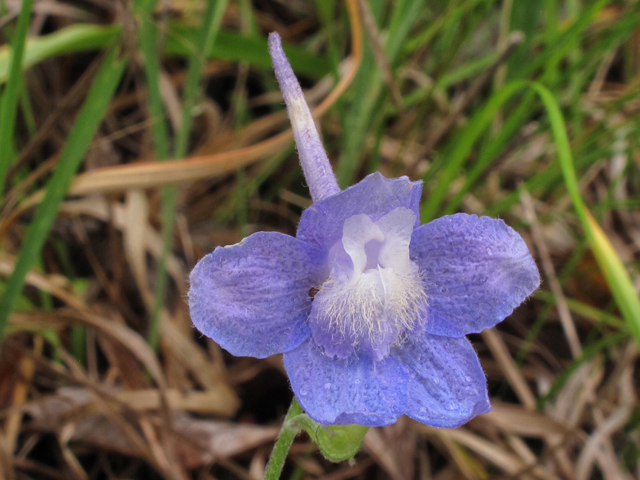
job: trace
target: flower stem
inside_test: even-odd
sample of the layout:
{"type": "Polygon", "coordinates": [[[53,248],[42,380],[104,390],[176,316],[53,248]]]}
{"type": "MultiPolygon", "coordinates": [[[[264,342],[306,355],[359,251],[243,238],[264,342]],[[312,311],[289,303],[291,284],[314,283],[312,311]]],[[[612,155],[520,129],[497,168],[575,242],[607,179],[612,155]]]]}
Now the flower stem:
{"type": "Polygon", "coordinates": [[[264,480],[279,480],[284,464],[290,448],[296,435],[300,432],[301,428],[291,420],[301,414],[302,410],[295,396],[284,420],[279,434],[275,444],[269,461],[266,468],[265,473],[264,480]]]}

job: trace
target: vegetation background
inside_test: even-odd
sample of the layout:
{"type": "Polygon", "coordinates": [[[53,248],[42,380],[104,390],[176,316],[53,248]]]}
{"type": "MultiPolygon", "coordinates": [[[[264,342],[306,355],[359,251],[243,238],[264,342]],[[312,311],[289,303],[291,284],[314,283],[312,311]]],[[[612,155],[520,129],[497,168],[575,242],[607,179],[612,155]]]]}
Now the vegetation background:
{"type": "Polygon", "coordinates": [[[371,171],[423,180],[422,221],[459,211],[501,217],[525,237],[544,275],[541,289],[497,328],[472,338],[488,377],[494,410],[455,430],[434,429],[403,418],[390,427],[371,429],[353,465],[327,463],[304,435],[295,442],[283,479],[640,479],[640,411],[638,403],[640,200],[640,2],[634,0],[21,0],[0,0],[0,311],[0,477],[7,479],[259,479],[291,396],[280,359],[233,358],[192,328],[185,299],[188,273],[198,259],[218,245],[232,244],[258,229],[294,233],[302,209],[310,204],[266,47],[267,32],[278,31],[314,110],[341,186],[350,185],[371,171]]]}

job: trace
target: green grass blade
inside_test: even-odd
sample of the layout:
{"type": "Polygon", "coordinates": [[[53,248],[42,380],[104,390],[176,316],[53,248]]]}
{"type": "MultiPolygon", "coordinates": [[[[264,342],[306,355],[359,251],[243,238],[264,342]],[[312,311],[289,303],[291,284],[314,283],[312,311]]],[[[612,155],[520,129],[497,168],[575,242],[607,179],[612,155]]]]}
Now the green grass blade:
{"type": "MultiPolygon", "coordinates": [[[[231,31],[220,30],[210,48],[206,53],[206,57],[230,61],[245,61],[256,67],[272,70],[271,60],[268,53],[267,41],[265,37],[254,35],[246,35],[231,31]]],[[[283,47],[290,63],[297,74],[317,79],[332,72],[332,62],[328,56],[320,56],[306,48],[284,43],[283,47]]],[[[198,33],[193,27],[170,23],[166,40],[165,53],[172,56],[183,57],[188,57],[192,54],[197,43],[196,37],[198,33]]]]}
{"type": "MultiPolygon", "coordinates": [[[[201,75],[207,53],[213,49],[216,37],[218,35],[223,14],[228,4],[228,0],[208,0],[195,51],[191,55],[184,87],[182,124],[177,136],[174,154],[175,158],[183,158],[187,153],[193,117],[193,113],[201,75]]],[[[167,280],[166,264],[173,238],[173,228],[176,216],[177,190],[173,185],[162,189],[163,248],[159,259],[153,310],[151,316],[148,336],[151,347],[156,349],[159,335],[160,315],[163,304],[167,280]]]]}
{"type": "MultiPolygon", "coordinates": [[[[106,47],[111,42],[121,34],[121,27],[117,25],[100,26],[94,25],[79,24],[67,27],[50,34],[28,39],[26,43],[21,69],[25,70],[44,60],[55,56],[78,52],[96,50],[106,47]]],[[[12,55],[12,48],[2,47],[0,51],[0,83],[7,82],[12,55]]]]}
{"type": "Polygon", "coordinates": [[[447,163],[439,178],[435,188],[421,209],[422,222],[427,222],[434,218],[452,182],[467,158],[472,146],[489,124],[495,111],[519,89],[528,84],[538,94],[547,110],[552,132],[558,149],[558,157],[564,180],[586,234],[588,242],[611,289],[614,297],[633,336],[640,346],[640,300],[622,262],[607,237],[585,207],[580,194],[563,117],[556,101],[550,91],[539,83],[531,82],[517,81],[509,84],[493,96],[487,104],[469,123],[460,133],[451,152],[446,155],[447,163]]]}
{"type": "Polygon", "coordinates": [[[33,2],[33,0],[24,0],[18,18],[18,22],[12,45],[12,50],[13,54],[11,60],[7,84],[3,94],[0,106],[0,147],[0,194],[1,194],[11,160],[12,149],[7,147],[11,144],[18,101],[20,94],[20,88],[22,81],[22,75],[21,68],[33,2]]]}
{"type": "Polygon", "coordinates": [[[458,134],[455,140],[450,143],[452,147],[450,152],[445,152],[443,155],[446,160],[446,164],[436,183],[435,187],[421,208],[421,218],[423,223],[434,219],[442,202],[448,191],[451,184],[458,174],[465,161],[466,161],[473,146],[492,121],[496,113],[508,99],[527,84],[523,81],[516,81],[507,85],[492,96],[485,106],[475,114],[471,121],[458,134]]]}
{"type": "MultiPolygon", "coordinates": [[[[567,30],[550,42],[540,54],[533,56],[533,61],[522,64],[522,68],[516,69],[512,68],[509,72],[509,78],[519,77],[524,80],[528,76],[537,70],[542,69],[541,81],[547,85],[554,84],[566,77],[559,75],[557,64],[579,44],[581,36],[599,10],[603,7],[607,0],[600,0],[585,10],[567,30]]],[[[449,204],[444,212],[445,214],[452,213],[457,207],[465,194],[489,164],[502,150],[530,117],[534,97],[531,91],[519,104],[516,110],[509,114],[499,134],[483,145],[478,156],[478,160],[466,177],[465,183],[449,204]]],[[[617,23],[615,31],[621,29],[617,23]]],[[[593,78],[590,74],[587,78],[593,78]]],[[[516,194],[513,198],[518,198],[516,194]]]]}
{"type": "MultiPolygon", "coordinates": [[[[117,25],[93,25],[79,24],[67,27],[50,34],[28,39],[26,45],[22,66],[23,71],[46,59],[65,54],[103,49],[121,34],[121,27],[117,25]]],[[[206,57],[230,61],[245,61],[258,68],[271,69],[271,64],[267,48],[267,41],[263,36],[246,35],[231,31],[219,31],[215,42],[206,53],[206,57]]],[[[332,71],[332,63],[328,57],[320,56],[304,48],[285,44],[284,48],[291,65],[297,73],[317,79],[322,77],[332,71]]],[[[164,53],[176,57],[188,57],[192,52],[196,34],[191,27],[175,24],[168,29],[164,53]]],[[[7,81],[11,59],[11,48],[3,45],[0,49],[0,84],[7,81]]]]}
{"type": "Polygon", "coordinates": [[[412,27],[420,17],[421,12],[424,8],[424,2],[415,0],[402,0],[395,3],[388,29],[389,35],[385,47],[385,51],[391,62],[397,64],[400,57],[399,53],[409,36],[410,31],[412,27]]]}
{"type": "MultiPolygon", "coordinates": [[[[160,62],[157,30],[152,20],[152,16],[157,0],[140,0],[136,4],[140,27],[138,34],[138,43],[143,56],[150,115],[154,120],[151,127],[151,133],[156,159],[161,161],[169,158],[169,134],[165,119],[165,111],[160,90],[160,62]]],[[[162,190],[162,217],[165,226],[163,240],[164,247],[159,262],[159,268],[158,281],[156,285],[156,298],[150,317],[149,330],[148,334],[150,343],[155,349],[159,333],[159,314],[166,285],[166,279],[165,266],[173,230],[166,225],[173,225],[175,218],[175,188],[167,187],[162,190]]]]}
{"type": "Polygon", "coordinates": [[[151,132],[156,158],[160,160],[169,159],[169,136],[166,123],[162,97],[160,91],[160,67],[157,31],[152,22],[152,12],[158,0],[138,1],[138,18],[140,27],[138,31],[138,44],[143,56],[143,64],[145,72],[149,105],[149,112],[152,119],[151,132]]]}
{"type": "MultiPolygon", "coordinates": [[[[570,311],[588,319],[594,322],[609,326],[619,330],[628,332],[627,324],[620,318],[607,312],[598,309],[582,302],[572,299],[566,298],[565,301],[570,311]]],[[[551,293],[543,290],[539,290],[533,294],[534,297],[546,302],[550,305],[556,304],[556,297],[551,293]]]]}
{"type": "Polygon", "coordinates": [[[541,99],[547,111],[557,149],[558,158],[563,173],[565,184],[574,205],[576,212],[586,234],[587,240],[611,290],[614,298],[636,342],[640,345],[640,300],[631,280],[621,260],[606,235],[591,215],[583,202],[574,168],[572,155],[563,117],[557,102],[552,93],[541,84],[533,82],[531,85],[541,99]]]}
{"type": "Polygon", "coordinates": [[[228,0],[209,0],[204,14],[203,23],[195,50],[192,54],[189,63],[184,88],[182,120],[182,124],[176,140],[175,153],[176,158],[181,158],[186,154],[188,147],[188,141],[191,130],[193,115],[193,109],[200,79],[202,69],[204,65],[207,52],[212,50],[228,0]]]}
{"type": "Polygon", "coordinates": [[[39,255],[57,215],[58,209],[102,119],[112,96],[122,76],[126,63],[125,58],[117,59],[118,48],[113,47],[106,56],[102,66],[96,77],[59,157],[57,166],[49,182],[43,201],[39,204],[31,224],[27,231],[13,271],[7,281],[6,288],[0,302],[0,339],[2,338],[9,316],[22,289],[27,273],[39,255]]]}
{"type": "MultiPolygon", "coordinates": [[[[385,114],[384,103],[386,96],[383,77],[375,60],[368,42],[364,42],[364,54],[356,78],[351,90],[356,93],[350,106],[345,123],[350,135],[344,137],[344,143],[336,170],[336,175],[340,186],[344,188],[351,184],[360,164],[365,143],[371,131],[377,130],[373,126],[380,122],[385,114]]],[[[409,36],[410,30],[419,17],[418,13],[424,5],[424,0],[409,1],[404,0],[394,4],[390,22],[386,29],[386,39],[384,48],[389,64],[394,66],[401,58],[401,47],[409,36]]],[[[383,2],[377,1],[371,1],[370,6],[374,17],[379,24],[383,15],[383,2]]],[[[385,25],[378,25],[381,31],[385,30],[385,25]]]]}

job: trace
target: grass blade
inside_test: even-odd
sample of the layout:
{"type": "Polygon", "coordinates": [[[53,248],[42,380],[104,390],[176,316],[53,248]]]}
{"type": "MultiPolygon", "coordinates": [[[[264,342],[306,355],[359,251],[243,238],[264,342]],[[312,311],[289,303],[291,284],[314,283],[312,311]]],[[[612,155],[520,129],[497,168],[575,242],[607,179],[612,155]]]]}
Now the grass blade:
{"type": "Polygon", "coordinates": [[[541,99],[547,111],[557,149],[558,157],[563,174],[565,183],[579,219],[585,231],[588,242],[611,290],[614,298],[636,342],[640,347],[640,300],[633,284],[622,262],[605,233],[593,218],[582,200],[575,171],[569,142],[567,137],[564,119],[557,102],[551,92],[541,84],[532,82],[531,86],[541,99]]]}
{"type": "Polygon", "coordinates": [[[138,1],[138,15],[140,27],[138,33],[138,39],[139,47],[142,52],[148,94],[149,112],[152,119],[151,133],[155,151],[156,159],[164,160],[169,157],[169,149],[168,134],[163,103],[160,91],[160,62],[158,57],[159,53],[156,31],[152,22],[152,13],[158,0],[138,1]]]}
{"type": "Polygon", "coordinates": [[[13,271],[8,279],[5,291],[0,301],[0,339],[2,338],[9,316],[22,289],[28,271],[38,257],[56,217],[58,209],[102,119],[112,96],[120,80],[126,64],[125,58],[117,58],[118,48],[113,47],[106,56],[102,66],[91,88],[60,155],[57,167],[48,185],[44,199],[40,204],[27,231],[13,271]]]}
{"type": "MultiPolygon", "coordinates": [[[[193,51],[189,63],[184,89],[182,123],[176,139],[174,156],[179,159],[184,157],[187,153],[193,117],[193,113],[202,69],[205,63],[206,53],[212,49],[219,31],[223,15],[229,0],[208,0],[195,51],[193,51]]],[[[151,347],[156,349],[159,333],[160,315],[164,299],[167,280],[166,264],[173,237],[173,228],[176,216],[177,190],[175,186],[170,186],[162,188],[162,201],[163,247],[158,264],[153,310],[151,316],[148,336],[151,347]]]]}
{"type": "MultiPolygon", "coordinates": [[[[121,34],[121,27],[117,25],[102,26],[98,25],[79,24],[67,27],[50,34],[28,39],[25,49],[22,64],[23,71],[44,60],[55,56],[78,52],[97,50],[105,47],[121,34]]],[[[0,83],[7,82],[13,50],[6,48],[0,48],[0,83]]]]}
{"type": "Polygon", "coordinates": [[[3,188],[7,172],[11,162],[12,148],[8,148],[11,144],[18,101],[20,94],[20,86],[22,82],[22,74],[21,69],[29,23],[33,2],[33,0],[24,0],[19,14],[17,27],[12,45],[12,54],[7,84],[3,94],[0,106],[0,144],[3,148],[0,148],[0,193],[3,188]]]}
{"type": "Polygon", "coordinates": [[[199,36],[196,50],[192,53],[189,63],[184,89],[182,124],[181,129],[178,133],[175,150],[175,158],[181,158],[186,154],[193,116],[193,110],[199,82],[202,69],[205,63],[206,53],[212,49],[216,37],[218,33],[223,14],[229,0],[208,0],[207,7],[204,15],[202,29],[199,36]]]}
{"type": "Polygon", "coordinates": [[[573,160],[562,114],[556,101],[551,92],[541,84],[534,82],[517,81],[509,84],[491,98],[487,104],[460,133],[452,151],[447,156],[447,165],[439,178],[436,187],[420,210],[423,223],[433,219],[453,180],[464,163],[473,145],[490,122],[494,112],[517,91],[524,86],[528,85],[539,95],[547,111],[551,128],[558,151],[558,158],[565,182],[578,216],[586,234],[588,242],[605,277],[619,308],[636,342],[640,345],[640,299],[619,257],[607,237],[587,209],[581,197],[573,164],[573,160]]]}
{"type": "MultiPolygon", "coordinates": [[[[98,50],[104,48],[120,35],[122,30],[119,25],[97,25],[79,24],[63,28],[56,32],[35,38],[31,38],[27,40],[21,69],[26,69],[46,59],[61,55],[79,52],[98,50]]],[[[256,67],[269,70],[271,66],[266,39],[260,36],[240,34],[232,31],[220,30],[215,42],[206,53],[207,58],[213,58],[230,61],[245,61],[256,67]]],[[[295,71],[312,78],[318,79],[332,71],[331,60],[325,56],[319,56],[313,52],[295,45],[285,44],[284,48],[290,62],[295,71]]],[[[164,53],[173,57],[188,57],[193,51],[193,44],[195,37],[192,27],[172,23],[167,33],[164,53]]],[[[0,84],[7,81],[11,59],[11,48],[0,47],[0,84]]]]}
{"type": "Polygon", "coordinates": [[[515,81],[507,85],[492,96],[483,109],[477,112],[467,126],[460,131],[455,140],[449,144],[453,146],[450,151],[443,154],[446,159],[446,165],[439,177],[435,187],[421,208],[421,219],[423,223],[427,222],[435,218],[441,203],[445,197],[453,181],[466,160],[473,146],[492,121],[496,113],[509,98],[527,84],[523,81],[515,81]]]}

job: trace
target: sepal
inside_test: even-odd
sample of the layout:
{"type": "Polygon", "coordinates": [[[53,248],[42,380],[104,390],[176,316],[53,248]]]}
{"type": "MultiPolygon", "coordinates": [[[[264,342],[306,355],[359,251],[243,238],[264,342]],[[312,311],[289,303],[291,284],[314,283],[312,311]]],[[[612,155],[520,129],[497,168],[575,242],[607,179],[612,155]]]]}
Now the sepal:
{"type": "Polygon", "coordinates": [[[324,426],[316,422],[305,414],[300,414],[291,419],[306,431],[322,453],[327,459],[333,462],[340,462],[352,459],[360,449],[362,445],[364,437],[370,427],[358,425],[334,426],[324,426]]]}

